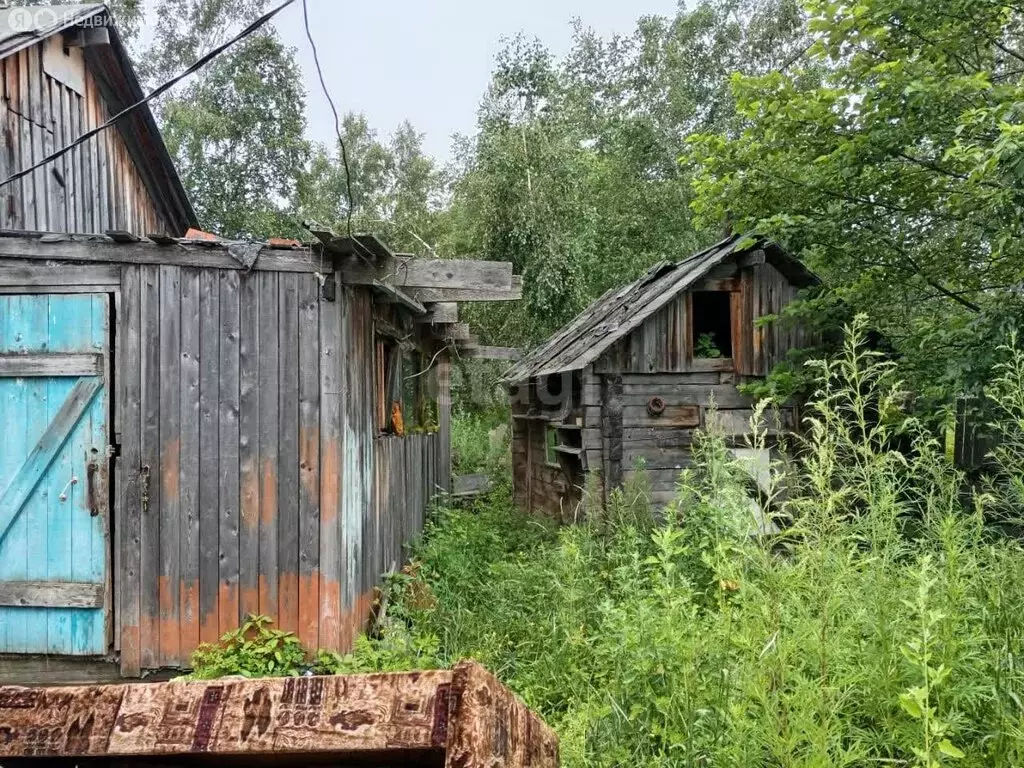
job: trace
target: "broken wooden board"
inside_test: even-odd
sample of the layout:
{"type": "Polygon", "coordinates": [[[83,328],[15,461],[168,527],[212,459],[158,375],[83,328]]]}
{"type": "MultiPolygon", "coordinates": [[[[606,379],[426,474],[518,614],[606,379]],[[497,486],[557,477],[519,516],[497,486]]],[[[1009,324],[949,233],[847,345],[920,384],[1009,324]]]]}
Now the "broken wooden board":
{"type": "Polygon", "coordinates": [[[451,495],[455,498],[468,499],[477,497],[486,493],[491,489],[491,482],[489,476],[484,473],[456,476],[453,479],[453,486],[451,495]]]}
{"type": "Polygon", "coordinates": [[[430,304],[426,306],[427,314],[416,318],[415,322],[425,324],[453,324],[458,322],[459,313],[458,308],[458,304],[453,302],[439,302],[441,303],[430,304]]]}
{"type": "Polygon", "coordinates": [[[422,762],[462,768],[557,767],[559,747],[554,733],[480,665],[465,661],[452,670],[330,677],[307,677],[37,689],[0,686],[0,761],[25,758],[132,758],[134,763],[191,755],[228,756],[268,763],[322,758],[365,765],[418,764],[422,762]]]}
{"type": "Polygon", "coordinates": [[[502,347],[480,346],[466,348],[461,356],[471,359],[502,361],[507,361],[514,362],[520,360],[524,354],[522,349],[502,347]]]}
{"type": "Polygon", "coordinates": [[[483,290],[463,289],[450,287],[438,288],[410,288],[409,293],[415,299],[423,303],[446,302],[478,302],[501,301],[514,301],[522,299],[523,291],[522,277],[514,274],[511,287],[500,289],[496,288],[483,290]]]}

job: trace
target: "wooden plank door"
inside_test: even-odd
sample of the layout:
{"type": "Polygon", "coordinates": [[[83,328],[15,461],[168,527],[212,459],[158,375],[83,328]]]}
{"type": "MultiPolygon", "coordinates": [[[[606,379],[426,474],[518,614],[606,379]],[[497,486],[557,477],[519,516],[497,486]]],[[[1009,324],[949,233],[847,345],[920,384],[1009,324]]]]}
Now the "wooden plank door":
{"type": "Polygon", "coordinates": [[[107,653],[108,586],[108,399],[106,381],[109,341],[109,301],[107,295],[0,295],[0,580],[0,653],[43,653],[67,655],[97,655],[107,653]]]}

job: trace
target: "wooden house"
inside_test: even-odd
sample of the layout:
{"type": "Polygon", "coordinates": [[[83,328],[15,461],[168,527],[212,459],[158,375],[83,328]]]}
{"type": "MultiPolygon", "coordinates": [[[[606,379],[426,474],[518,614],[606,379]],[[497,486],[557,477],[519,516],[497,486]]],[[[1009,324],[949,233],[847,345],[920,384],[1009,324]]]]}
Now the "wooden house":
{"type": "MultiPolygon", "coordinates": [[[[0,451],[0,679],[48,679],[41,671],[73,658],[132,677],[147,669],[185,666],[198,643],[214,641],[250,613],[268,615],[310,647],[345,651],[363,626],[382,574],[401,565],[404,545],[419,533],[430,497],[450,484],[448,354],[473,340],[458,319],[458,301],[509,300],[522,295],[509,263],[437,261],[396,255],[373,236],[338,237],[318,231],[314,242],[249,243],[180,236],[195,219],[146,110],[102,134],[100,139],[0,192],[0,424],[5,432],[0,451]],[[61,234],[60,228],[104,234],[61,234]]],[[[42,157],[37,150],[63,144],[134,97],[138,85],[102,6],[75,6],[74,22],[0,39],[6,89],[1,177],[42,157]],[[75,61],[79,79],[70,85],[49,73],[58,54],[70,82],[75,61]],[[27,120],[41,93],[43,122],[27,120]]]]}
{"type": "MultiPolygon", "coordinates": [[[[740,384],[763,377],[793,349],[812,344],[804,328],[758,323],[761,318],[779,313],[804,288],[819,282],[799,261],[773,244],[732,238],[679,262],[657,264],[636,282],[608,292],[568,325],[516,364],[504,378],[510,387],[513,427],[513,479],[517,504],[565,520],[577,519],[588,478],[603,496],[623,483],[642,460],[650,479],[653,502],[663,504],[672,498],[680,470],[688,465],[694,431],[705,424],[709,407],[714,403],[726,432],[738,438],[747,433],[754,403],[737,389],[740,384]]],[[[792,408],[782,409],[782,427],[792,427],[798,418],[792,408]]]]}

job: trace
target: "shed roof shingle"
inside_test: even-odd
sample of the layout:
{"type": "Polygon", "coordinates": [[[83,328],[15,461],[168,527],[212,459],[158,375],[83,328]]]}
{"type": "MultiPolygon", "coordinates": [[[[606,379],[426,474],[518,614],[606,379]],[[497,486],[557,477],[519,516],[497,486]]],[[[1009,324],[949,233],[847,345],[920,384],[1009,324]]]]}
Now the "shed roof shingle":
{"type": "Polygon", "coordinates": [[[617,341],[623,338],[728,257],[764,249],[767,259],[795,285],[811,285],[820,282],[803,264],[772,243],[735,235],[679,262],[662,262],[653,266],[638,280],[623,287],[610,290],[567,325],[540,346],[529,353],[505,375],[504,382],[514,384],[536,377],[581,369],[594,362],[617,341]]]}

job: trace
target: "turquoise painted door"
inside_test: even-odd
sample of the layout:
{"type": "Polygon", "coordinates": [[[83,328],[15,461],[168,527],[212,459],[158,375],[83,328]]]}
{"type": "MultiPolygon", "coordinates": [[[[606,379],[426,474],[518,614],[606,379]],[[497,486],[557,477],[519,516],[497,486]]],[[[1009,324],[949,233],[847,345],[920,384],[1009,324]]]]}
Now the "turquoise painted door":
{"type": "Polygon", "coordinates": [[[0,615],[0,653],[95,655],[107,653],[108,508],[107,497],[107,390],[104,379],[109,341],[109,301],[106,295],[0,295],[0,615]]]}

